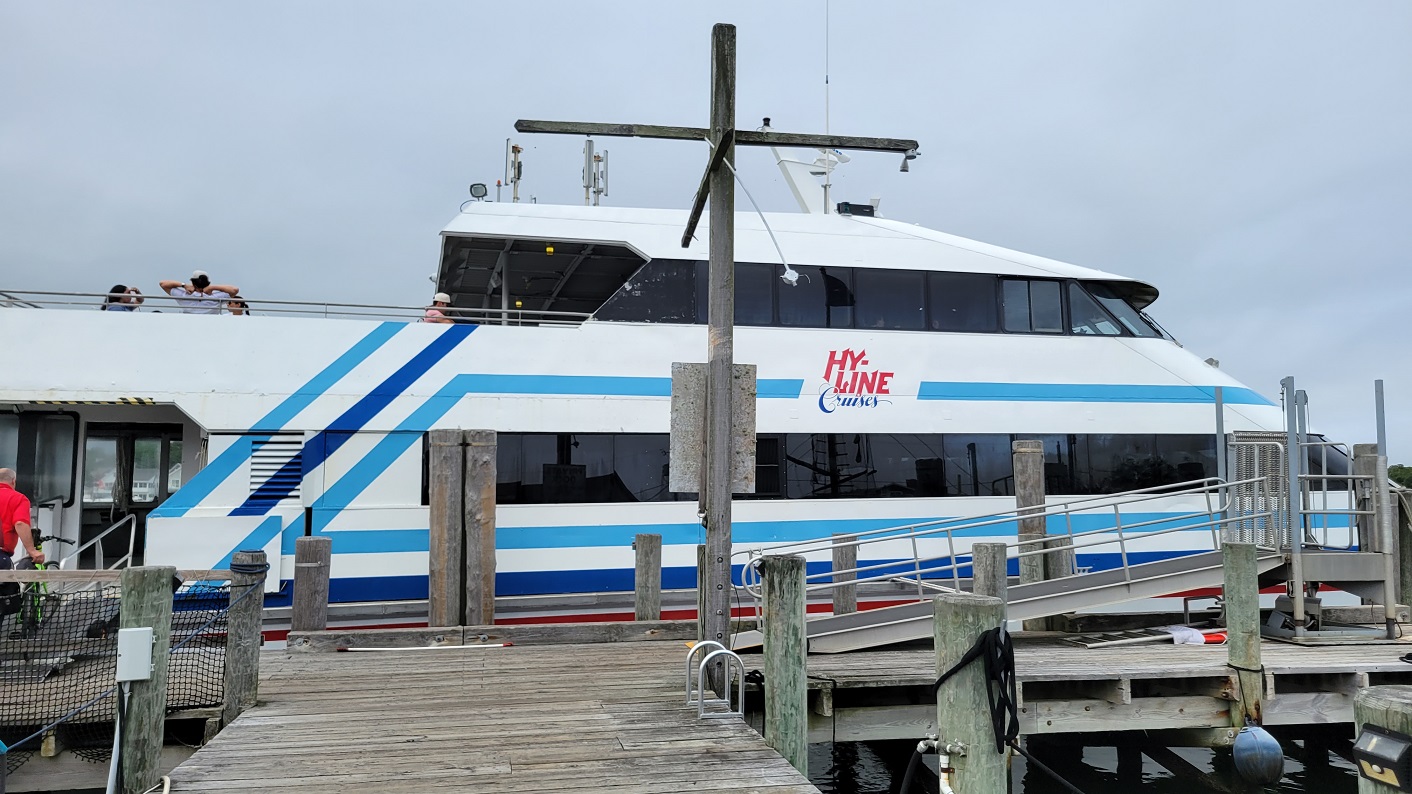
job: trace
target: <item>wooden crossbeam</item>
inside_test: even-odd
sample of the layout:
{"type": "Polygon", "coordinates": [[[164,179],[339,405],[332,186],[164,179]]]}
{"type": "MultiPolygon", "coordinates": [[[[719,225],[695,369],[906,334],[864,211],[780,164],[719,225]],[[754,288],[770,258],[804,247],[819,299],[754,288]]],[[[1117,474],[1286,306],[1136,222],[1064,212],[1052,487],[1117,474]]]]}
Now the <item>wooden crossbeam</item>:
{"type": "Polygon", "coordinates": [[[712,175],[725,161],[733,146],[736,130],[727,130],[723,136],[724,140],[714,145],[711,157],[700,181],[681,242],[683,248],[689,248],[707,199],[712,175]]]}
{"type": "MultiPolygon", "coordinates": [[[[917,140],[886,138],[789,133],[774,131],[736,130],[734,143],[740,146],[780,146],[905,153],[920,148],[917,140]]],[[[560,134],[629,137],[703,141],[709,139],[709,130],[705,128],[656,125],[568,122],[537,120],[517,120],[515,130],[522,133],[560,134]]]]}

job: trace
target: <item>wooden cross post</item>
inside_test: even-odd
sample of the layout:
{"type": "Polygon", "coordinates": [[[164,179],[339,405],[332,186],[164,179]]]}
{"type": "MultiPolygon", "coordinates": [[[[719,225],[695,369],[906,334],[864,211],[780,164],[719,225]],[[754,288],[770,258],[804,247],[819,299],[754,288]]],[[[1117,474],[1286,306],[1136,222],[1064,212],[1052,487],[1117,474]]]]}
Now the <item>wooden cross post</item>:
{"type": "Polygon", "coordinates": [[[701,179],[682,239],[682,248],[689,248],[709,195],[711,202],[708,281],[709,307],[705,456],[700,497],[706,518],[705,608],[703,637],[729,645],[730,608],[731,498],[731,453],[734,293],[734,147],[738,146],[797,147],[894,152],[915,158],[918,145],[916,140],[785,133],[735,129],[736,33],[734,25],[718,24],[713,27],[711,114],[711,128],[523,120],[516,121],[516,132],[629,137],[706,141],[711,147],[707,168],[701,179]]]}

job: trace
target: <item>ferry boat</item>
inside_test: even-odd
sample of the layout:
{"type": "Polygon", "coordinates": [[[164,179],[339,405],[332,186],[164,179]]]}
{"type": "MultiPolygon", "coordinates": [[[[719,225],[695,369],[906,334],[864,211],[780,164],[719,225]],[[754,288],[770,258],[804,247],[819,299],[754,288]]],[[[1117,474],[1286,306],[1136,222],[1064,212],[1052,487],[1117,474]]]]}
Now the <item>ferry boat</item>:
{"type": "MultiPolygon", "coordinates": [[[[315,305],[252,299],[255,316],[188,315],[150,298],[144,312],[54,311],[60,304],[95,310],[101,298],[13,292],[0,310],[0,339],[24,339],[24,355],[11,357],[0,393],[0,466],[16,467],[43,529],[83,545],[65,567],[137,560],[186,568],[223,568],[236,550],[262,548],[272,561],[268,604],[279,605],[290,590],[295,539],[306,534],[332,537],[331,602],[393,602],[426,598],[428,565],[427,432],[440,427],[497,430],[497,595],[504,597],[566,597],[560,617],[599,609],[586,595],[631,591],[634,534],[661,534],[664,588],[695,586],[695,546],[705,540],[696,495],[669,490],[668,441],[671,366],[706,358],[706,228],[689,249],[680,247],[685,211],[472,201],[443,228],[435,290],[449,295],[448,323],[422,322],[423,310],[374,305],[315,305]],[[97,340],[113,353],[62,366],[97,340]]],[[[1277,404],[1185,349],[1148,316],[1158,289],[1134,279],[989,245],[876,215],[870,205],[848,213],[739,213],[735,223],[735,359],[758,366],[756,492],[736,497],[733,530],[736,549],[996,511],[1012,507],[1011,441],[1042,439],[1050,499],[1119,492],[1216,476],[1218,450],[1216,388],[1221,387],[1225,431],[1282,431],[1285,417],[1277,404]]],[[[1210,548],[1209,532],[1167,533],[1130,553],[1136,563],[1210,548]]],[[[1117,552],[1081,551],[1077,564],[1098,569],[1116,564],[1117,552]]],[[[1192,509],[1174,496],[1148,502],[1154,516],[1192,509]]],[[[1096,509],[1077,530],[1102,528],[1112,515],[1096,509]]]]}

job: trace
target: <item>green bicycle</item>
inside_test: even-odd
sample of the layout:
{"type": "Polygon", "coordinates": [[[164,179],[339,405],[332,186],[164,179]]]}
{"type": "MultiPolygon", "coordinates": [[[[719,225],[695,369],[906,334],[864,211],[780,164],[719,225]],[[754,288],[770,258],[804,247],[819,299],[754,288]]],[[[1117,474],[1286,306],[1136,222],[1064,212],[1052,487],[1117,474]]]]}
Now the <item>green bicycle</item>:
{"type": "MultiPolygon", "coordinates": [[[[20,609],[16,615],[16,626],[8,635],[10,639],[22,639],[31,638],[37,635],[46,618],[46,611],[51,613],[61,598],[56,594],[51,594],[46,582],[30,582],[23,585],[18,596],[20,609]]],[[[15,566],[17,570],[58,570],[58,563],[32,563],[25,559],[15,566]]],[[[38,545],[51,541],[73,545],[74,541],[52,536],[39,535],[34,541],[38,545]]]]}

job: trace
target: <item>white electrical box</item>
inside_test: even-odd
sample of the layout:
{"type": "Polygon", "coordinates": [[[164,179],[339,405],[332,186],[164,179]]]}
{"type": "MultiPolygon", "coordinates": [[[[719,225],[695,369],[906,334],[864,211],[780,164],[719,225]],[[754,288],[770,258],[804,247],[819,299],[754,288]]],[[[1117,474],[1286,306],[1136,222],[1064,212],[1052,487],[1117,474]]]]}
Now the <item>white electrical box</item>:
{"type": "Polygon", "coordinates": [[[116,682],[144,681],[150,680],[152,673],[153,630],[150,626],[140,628],[125,628],[118,631],[116,675],[116,682]]]}

